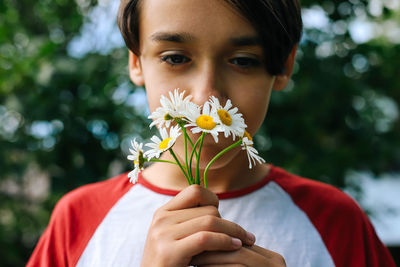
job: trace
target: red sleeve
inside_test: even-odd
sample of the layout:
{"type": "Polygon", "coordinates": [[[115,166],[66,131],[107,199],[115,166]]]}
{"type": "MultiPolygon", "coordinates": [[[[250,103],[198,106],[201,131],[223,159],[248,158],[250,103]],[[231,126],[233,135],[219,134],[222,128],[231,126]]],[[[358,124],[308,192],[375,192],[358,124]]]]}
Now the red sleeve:
{"type": "Polygon", "coordinates": [[[334,262],[337,267],[395,267],[394,262],[388,250],[381,242],[368,218],[355,201],[338,189],[332,186],[292,175],[279,168],[273,168],[276,178],[275,180],[291,197],[298,207],[304,211],[318,231],[326,246],[334,262]]]}
{"type": "Polygon", "coordinates": [[[48,226],[41,237],[27,264],[28,267],[45,266],[50,266],[54,267],[61,266],[75,266],[87,244],[98,226],[111,208],[131,187],[126,174],[123,174],[119,176],[106,181],[84,186],[77,189],[67,194],[59,201],[54,209],[48,226]]]}

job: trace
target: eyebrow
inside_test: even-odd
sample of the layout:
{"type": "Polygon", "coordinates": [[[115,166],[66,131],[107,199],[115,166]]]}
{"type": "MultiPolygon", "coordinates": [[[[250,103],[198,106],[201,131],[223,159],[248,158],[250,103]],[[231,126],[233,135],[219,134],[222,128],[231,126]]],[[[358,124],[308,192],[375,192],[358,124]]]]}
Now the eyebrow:
{"type": "Polygon", "coordinates": [[[188,33],[183,32],[181,33],[161,32],[156,32],[150,36],[150,38],[152,41],[161,42],[165,41],[168,42],[172,42],[181,43],[190,42],[196,40],[196,38],[190,34],[188,33]]]}
{"type": "MultiPolygon", "coordinates": [[[[198,39],[189,33],[183,32],[179,33],[171,32],[156,32],[150,36],[150,40],[157,42],[166,42],[185,43],[192,42],[197,40],[198,39]]],[[[242,36],[230,38],[229,41],[233,46],[262,46],[262,43],[259,37],[255,35],[251,35],[249,36],[242,36]]]]}
{"type": "Polygon", "coordinates": [[[230,42],[235,46],[262,46],[262,43],[259,37],[257,36],[243,36],[241,37],[235,37],[230,39],[230,42]]]}

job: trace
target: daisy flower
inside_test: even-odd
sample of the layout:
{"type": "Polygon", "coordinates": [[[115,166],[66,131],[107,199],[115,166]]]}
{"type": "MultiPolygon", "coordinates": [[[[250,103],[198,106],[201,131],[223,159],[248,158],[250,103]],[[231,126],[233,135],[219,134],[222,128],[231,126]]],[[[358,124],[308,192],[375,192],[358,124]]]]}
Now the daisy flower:
{"type": "MultiPolygon", "coordinates": [[[[242,150],[246,150],[248,159],[249,161],[249,166],[250,170],[252,168],[252,164],[255,165],[257,160],[258,163],[265,163],[265,160],[261,157],[258,155],[258,151],[253,147],[253,141],[246,137],[247,136],[243,137],[242,142],[242,150]]],[[[247,134],[249,133],[245,132],[245,135],[247,134]]]]}
{"type": "Polygon", "coordinates": [[[134,185],[137,182],[139,173],[140,171],[139,167],[135,164],[135,168],[128,174],[129,179],[130,178],[129,182],[133,183],[134,185]]]}
{"type": "Polygon", "coordinates": [[[154,158],[159,158],[160,155],[165,151],[171,148],[174,144],[177,138],[181,135],[180,131],[180,127],[181,126],[177,125],[170,128],[170,132],[168,136],[167,129],[165,128],[161,128],[160,130],[161,140],[158,136],[153,136],[151,139],[152,143],[150,143],[146,144],[146,146],[151,148],[151,149],[145,152],[145,157],[149,159],[154,158]]]}
{"type": "Polygon", "coordinates": [[[131,144],[132,148],[129,148],[129,150],[131,154],[127,156],[128,160],[131,160],[135,163],[133,164],[138,164],[142,170],[145,160],[143,156],[143,144],[141,143],[136,142],[136,137],[135,139],[131,141],[131,144]]]}
{"type": "Polygon", "coordinates": [[[166,128],[170,126],[172,121],[176,118],[181,118],[185,115],[182,114],[186,111],[192,97],[191,95],[184,97],[185,91],[179,93],[179,89],[175,89],[173,93],[169,92],[170,99],[162,95],[160,100],[161,106],[156,109],[148,118],[153,120],[149,127],[151,128],[152,126],[157,125],[161,127],[165,124],[166,128]]]}
{"type": "Polygon", "coordinates": [[[131,154],[127,156],[128,160],[132,160],[134,163],[134,169],[128,175],[129,178],[130,176],[130,182],[135,183],[137,182],[139,172],[144,169],[144,164],[145,160],[143,156],[143,144],[141,143],[136,142],[136,139],[135,139],[131,141],[132,149],[130,147],[129,150],[131,154]]]}
{"type": "Polygon", "coordinates": [[[189,106],[189,107],[185,115],[186,115],[188,122],[184,127],[192,127],[191,130],[194,134],[202,132],[210,133],[213,137],[216,143],[218,142],[218,132],[222,132],[223,130],[219,124],[217,124],[217,117],[211,113],[211,104],[207,101],[203,106],[202,112],[200,111],[200,107],[196,106],[189,106]]]}
{"type": "Polygon", "coordinates": [[[211,96],[210,99],[210,103],[212,107],[212,112],[214,115],[213,117],[217,118],[216,122],[221,125],[224,132],[225,138],[232,134],[234,141],[237,136],[242,137],[247,126],[244,122],[244,120],[241,113],[238,113],[238,108],[236,107],[232,108],[232,104],[229,98],[223,108],[217,97],[211,96]]]}

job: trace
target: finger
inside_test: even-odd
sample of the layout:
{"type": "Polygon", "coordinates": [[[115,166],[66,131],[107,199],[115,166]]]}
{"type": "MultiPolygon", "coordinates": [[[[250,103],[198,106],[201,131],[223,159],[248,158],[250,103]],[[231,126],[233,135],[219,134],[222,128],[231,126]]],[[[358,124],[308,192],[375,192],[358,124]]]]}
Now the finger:
{"type": "Polygon", "coordinates": [[[217,208],[214,206],[208,205],[210,206],[204,206],[192,208],[185,209],[181,210],[177,210],[169,211],[169,214],[173,222],[178,224],[187,221],[191,220],[195,218],[204,216],[208,215],[220,218],[221,217],[219,212],[217,208]]]}
{"type": "Polygon", "coordinates": [[[206,189],[198,185],[192,185],[182,190],[178,195],[177,195],[163,206],[163,208],[169,211],[196,207],[201,206],[205,206],[210,205],[214,206],[218,208],[219,201],[217,195],[209,190],[206,189]]]}
{"type": "MultiPolygon", "coordinates": [[[[170,211],[166,210],[164,206],[156,210],[153,216],[152,225],[170,225],[177,224],[199,217],[208,215],[216,217],[220,217],[218,209],[214,206],[204,206],[170,211]]],[[[253,244],[248,244],[251,245],[253,244]]]]}
{"type": "MultiPolygon", "coordinates": [[[[190,263],[192,265],[196,266],[200,266],[217,265],[238,264],[239,260],[244,259],[246,256],[246,254],[243,247],[241,249],[233,251],[207,251],[197,255],[193,257],[190,263]]],[[[247,260],[249,259],[245,258],[247,260]]]]}
{"type": "Polygon", "coordinates": [[[266,257],[266,258],[271,259],[280,258],[281,256],[281,255],[273,251],[269,250],[266,249],[256,245],[251,245],[253,246],[245,246],[246,248],[255,252],[266,257]]]}
{"type": "Polygon", "coordinates": [[[178,241],[176,246],[176,251],[180,251],[183,257],[189,255],[192,257],[205,251],[230,251],[239,249],[242,247],[242,243],[240,239],[234,238],[222,233],[218,233],[210,232],[202,231],[204,232],[197,232],[194,234],[184,238],[178,241]]]}
{"type": "Polygon", "coordinates": [[[183,237],[189,236],[197,232],[202,232],[202,231],[223,233],[228,235],[232,237],[240,239],[243,243],[250,246],[254,244],[255,240],[254,235],[248,232],[239,225],[235,223],[215,216],[210,215],[206,215],[201,217],[197,217],[191,220],[180,223],[180,224],[176,226],[180,228],[179,232],[178,239],[185,238],[183,237]]]}
{"type": "Polygon", "coordinates": [[[198,265],[198,267],[244,267],[247,265],[239,264],[218,264],[216,265],[212,264],[208,265],[209,264],[205,265],[198,265]]]}
{"type": "Polygon", "coordinates": [[[233,251],[207,251],[193,257],[191,263],[189,264],[197,266],[210,265],[238,264],[240,264],[247,266],[270,266],[265,264],[270,262],[263,256],[243,246],[241,249],[233,251]],[[259,265],[263,263],[265,265],[259,265]]]}

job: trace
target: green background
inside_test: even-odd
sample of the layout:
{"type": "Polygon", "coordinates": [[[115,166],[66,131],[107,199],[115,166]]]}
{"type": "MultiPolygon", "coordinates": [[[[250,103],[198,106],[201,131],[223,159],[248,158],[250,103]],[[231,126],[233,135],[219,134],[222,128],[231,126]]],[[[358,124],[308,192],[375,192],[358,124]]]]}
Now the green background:
{"type": "MultiPolygon", "coordinates": [[[[148,137],[150,133],[147,127],[146,108],[143,104],[143,88],[135,88],[129,81],[127,70],[127,48],[94,49],[77,57],[71,54],[71,43],[83,34],[84,25],[90,24],[90,15],[98,1],[82,0],[73,1],[61,0],[6,0],[0,2],[0,257],[2,266],[21,266],[25,264],[38,239],[48,222],[51,211],[59,198],[68,191],[85,184],[98,181],[128,170],[132,167],[126,159],[126,150],[130,139],[137,136],[148,137]]],[[[377,179],[383,174],[400,172],[400,126],[398,112],[400,97],[400,40],[393,31],[399,28],[400,14],[398,6],[389,3],[378,8],[363,0],[341,1],[305,1],[301,5],[317,14],[325,14],[326,24],[323,28],[307,26],[299,50],[292,81],[284,91],[273,94],[267,119],[255,139],[257,147],[266,160],[297,174],[326,182],[342,188],[349,188],[361,196],[357,181],[348,179],[352,173],[366,172],[377,179]],[[356,20],[378,29],[370,40],[359,41],[349,30],[356,20]]],[[[96,43],[95,35],[87,42],[96,43]]],[[[114,15],[105,18],[114,21],[114,15]]],[[[107,1],[101,1],[99,5],[105,5],[107,1]]]]}

